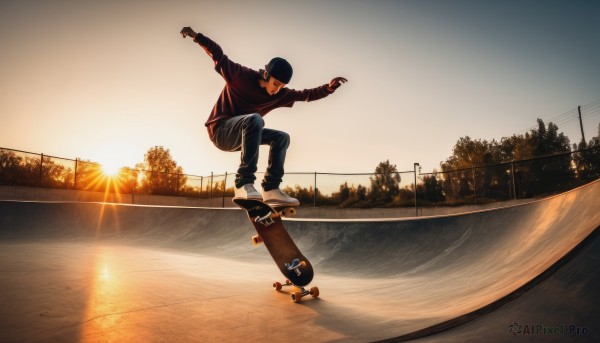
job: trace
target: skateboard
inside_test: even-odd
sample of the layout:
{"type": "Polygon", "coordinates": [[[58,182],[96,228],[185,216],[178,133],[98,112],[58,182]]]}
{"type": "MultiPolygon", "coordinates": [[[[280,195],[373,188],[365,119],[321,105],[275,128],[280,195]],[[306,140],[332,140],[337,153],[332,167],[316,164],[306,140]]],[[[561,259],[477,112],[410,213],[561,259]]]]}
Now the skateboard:
{"type": "Polygon", "coordinates": [[[272,285],[278,292],[285,286],[295,286],[298,290],[291,293],[291,299],[296,303],[300,301],[302,297],[310,295],[316,299],[319,295],[319,291],[317,287],[313,287],[308,290],[304,288],[312,281],[314,274],[312,266],[308,259],[302,254],[294,242],[283,225],[281,217],[286,216],[290,217],[296,214],[295,208],[289,205],[268,204],[260,200],[248,199],[233,199],[233,203],[245,210],[250,221],[258,234],[252,237],[252,242],[255,246],[259,244],[264,244],[280,271],[287,279],[283,282],[276,282],[272,285]]]}

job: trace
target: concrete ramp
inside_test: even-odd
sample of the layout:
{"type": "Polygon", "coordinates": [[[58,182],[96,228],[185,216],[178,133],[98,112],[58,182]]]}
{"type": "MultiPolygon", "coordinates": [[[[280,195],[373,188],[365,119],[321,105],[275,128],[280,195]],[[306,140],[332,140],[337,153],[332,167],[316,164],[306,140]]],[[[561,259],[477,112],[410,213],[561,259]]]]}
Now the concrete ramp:
{"type": "Polygon", "coordinates": [[[514,340],[511,324],[535,324],[537,315],[541,325],[574,325],[588,333],[569,337],[597,340],[599,298],[590,287],[600,287],[595,270],[586,274],[598,257],[597,229],[600,225],[600,181],[588,185],[554,197],[511,207],[459,215],[411,219],[347,220],[286,220],[285,224],[296,243],[316,268],[313,284],[319,286],[322,297],[292,304],[287,293],[277,293],[269,285],[282,279],[264,247],[253,248],[249,240],[254,231],[241,210],[118,205],[94,203],[0,202],[0,285],[3,305],[0,309],[0,341],[176,341],[358,341],[426,339],[443,341],[482,338],[494,341],[514,340]],[[577,301],[559,303],[561,312],[548,316],[543,309],[554,307],[534,306],[537,291],[551,299],[571,299],[577,293],[577,301]],[[526,314],[526,310],[536,308],[538,312],[526,314]],[[568,286],[547,286],[555,282],[568,286]]]}

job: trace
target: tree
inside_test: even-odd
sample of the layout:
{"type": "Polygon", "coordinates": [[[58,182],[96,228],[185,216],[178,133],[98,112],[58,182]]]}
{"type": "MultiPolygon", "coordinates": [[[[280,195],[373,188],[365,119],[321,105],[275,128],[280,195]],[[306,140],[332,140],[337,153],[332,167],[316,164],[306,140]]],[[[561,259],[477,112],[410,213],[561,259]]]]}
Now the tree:
{"type": "Polygon", "coordinates": [[[51,188],[69,188],[73,186],[73,179],[74,177],[73,170],[61,164],[56,163],[52,158],[43,157],[43,162],[41,170],[41,186],[51,188]]]}
{"type": "Polygon", "coordinates": [[[501,151],[498,148],[498,143],[494,140],[490,142],[486,140],[472,140],[469,136],[465,136],[457,141],[453,149],[453,154],[445,162],[441,164],[444,178],[442,182],[443,192],[448,196],[455,199],[461,199],[468,196],[472,196],[479,191],[485,194],[488,187],[495,175],[489,173],[484,169],[473,169],[473,167],[497,163],[501,155],[501,151]]]}
{"type": "Polygon", "coordinates": [[[351,195],[351,190],[346,181],[344,184],[340,185],[340,203],[343,203],[350,199],[351,195]]]}
{"type": "Polygon", "coordinates": [[[391,201],[400,193],[400,189],[399,185],[401,180],[400,174],[398,172],[396,165],[391,165],[388,159],[384,162],[380,162],[378,166],[376,167],[374,176],[370,177],[371,185],[369,196],[369,200],[376,202],[382,201],[386,203],[391,201]]]}
{"type": "Polygon", "coordinates": [[[439,173],[438,175],[434,170],[434,174],[425,176],[422,178],[423,184],[417,187],[417,193],[420,198],[424,198],[425,200],[432,203],[445,201],[446,198],[443,192],[442,182],[439,178],[439,173]]]}
{"type": "Polygon", "coordinates": [[[524,135],[514,135],[510,137],[506,137],[502,138],[498,147],[500,155],[498,161],[501,162],[506,162],[522,160],[531,158],[534,155],[533,148],[530,144],[529,134],[524,135]]]}
{"type": "MultiPolygon", "coordinates": [[[[569,139],[562,133],[558,133],[558,127],[550,122],[547,127],[542,120],[538,119],[538,127],[523,135],[515,135],[503,138],[499,141],[473,140],[468,136],[459,139],[453,149],[453,154],[441,164],[443,176],[443,191],[448,198],[461,199],[472,196],[480,197],[505,198],[510,188],[512,168],[507,168],[510,162],[530,159],[537,157],[570,152],[569,139]],[[477,166],[499,165],[497,167],[477,168],[477,166]]],[[[571,167],[571,159],[569,155],[538,159],[528,162],[514,164],[515,179],[517,192],[523,196],[532,196],[563,189],[573,181],[573,171],[571,167]]]]}
{"type": "Polygon", "coordinates": [[[453,149],[453,154],[446,161],[443,165],[444,169],[451,170],[470,168],[474,166],[478,166],[496,162],[493,156],[494,147],[497,143],[495,141],[489,142],[486,140],[473,140],[468,136],[459,139],[453,149]]]}
{"type": "MultiPolygon", "coordinates": [[[[537,159],[531,162],[529,171],[533,177],[528,177],[529,182],[525,184],[526,188],[525,191],[531,195],[537,195],[565,189],[568,184],[574,179],[574,175],[571,165],[571,155],[565,155],[552,158],[537,159]]],[[[570,152],[570,143],[568,138],[562,133],[558,134],[558,126],[550,122],[546,128],[542,119],[538,119],[538,129],[531,130],[528,136],[527,134],[534,157],[545,156],[560,153],[570,152]]]]}
{"type": "Polygon", "coordinates": [[[117,175],[116,186],[117,192],[125,194],[130,194],[134,193],[137,183],[139,172],[138,170],[126,167],[122,167],[117,175]]]}
{"type": "Polygon", "coordinates": [[[77,164],[76,183],[76,189],[80,189],[88,191],[106,191],[106,178],[102,171],[101,165],[97,163],[86,160],[79,160],[77,164]]]}
{"type": "Polygon", "coordinates": [[[345,184],[340,185],[340,193],[333,193],[332,196],[333,199],[339,199],[340,203],[340,207],[355,207],[359,206],[364,205],[367,198],[367,188],[359,184],[356,188],[354,185],[348,186],[347,182],[343,183],[345,184]]]}
{"type": "Polygon", "coordinates": [[[11,185],[17,185],[21,180],[22,170],[21,165],[23,161],[23,158],[16,155],[14,152],[2,149],[0,149],[0,184],[11,185]]]}
{"type": "Polygon", "coordinates": [[[140,189],[143,193],[155,195],[176,195],[181,187],[185,185],[187,178],[183,174],[183,170],[173,159],[169,150],[161,146],[156,146],[149,149],[145,155],[144,162],[136,164],[136,168],[142,171],[142,179],[140,183],[140,189]]]}
{"type": "Polygon", "coordinates": [[[530,135],[530,144],[532,147],[534,156],[542,156],[559,152],[566,152],[570,151],[570,146],[569,139],[562,132],[558,134],[558,126],[552,122],[548,123],[547,129],[542,119],[537,118],[538,125],[538,129],[531,130],[530,135]]]}
{"type": "Polygon", "coordinates": [[[361,185],[358,185],[357,188],[356,193],[358,201],[365,201],[367,198],[367,192],[368,192],[367,188],[361,185]]]}
{"type": "Polygon", "coordinates": [[[600,123],[598,129],[598,135],[590,140],[589,143],[582,142],[578,145],[574,144],[573,149],[582,151],[574,155],[574,162],[576,166],[577,176],[580,180],[588,181],[600,177],[600,123]]]}

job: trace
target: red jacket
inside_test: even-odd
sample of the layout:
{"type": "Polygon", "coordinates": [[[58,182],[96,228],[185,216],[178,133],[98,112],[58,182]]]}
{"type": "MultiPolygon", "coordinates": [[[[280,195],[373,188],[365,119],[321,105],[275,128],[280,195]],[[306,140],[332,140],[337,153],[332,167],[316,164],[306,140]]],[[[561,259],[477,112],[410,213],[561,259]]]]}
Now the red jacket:
{"type": "Polygon", "coordinates": [[[332,93],[328,89],[327,84],[311,89],[299,91],[292,89],[284,88],[274,95],[270,95],[259,85],[260,73],[256,71],[231,61],[223,52],[220,46],[209,38],[198,32],[194,41],[204,48],[208,55],[212,57],[215,64],[215,69],[224,79],[226,83],[205,125],[207,127],[210,139],[214,138],[214,129],[218,122],[240,115],[259,113],[262,117],[272,110],[281,107],[292,107],[296,101],[314,101],[325,97],[332,93]]]}

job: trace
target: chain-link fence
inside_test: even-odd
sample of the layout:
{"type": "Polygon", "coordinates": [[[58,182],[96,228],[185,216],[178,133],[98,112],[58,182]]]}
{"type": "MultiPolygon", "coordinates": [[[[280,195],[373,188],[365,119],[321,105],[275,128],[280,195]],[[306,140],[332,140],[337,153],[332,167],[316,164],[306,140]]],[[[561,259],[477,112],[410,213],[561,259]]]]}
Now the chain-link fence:
{"type": "Polygon", "coordinates": [[[483,204],[493,202],[541,197],[556,194],[577,187],[600,177],[600,146],[581,150],[537,157],[529,159],[504,163],[431,173],[421,173],[419,178],[421,182],[417,186],[417,194],[418,204],[422,206],[437,205],[450,205],[483,204]]]}
{"type": "MultiPolygon", "coordinates": [[[[412,207],[474,205],[510,200],[545,196],[561,192],[593,180],[600,176],[600,146],[588,149],[497,164],[431,173],[419,173],[416,169],[399,172],[395,170],[387,173],[356,173],[352,174],[311,172],[288,172],[281,187],[290,195],[299,199],[303,206],[353,208],[386,207],[412,207]]],[[[235,174],[228,173],[199,176],[122,168],[117,175],[111,176],[104,173],[100,164],[89,161],[68,159],[10,149],[0,148],[0,187],[25,187],[103,193],[103,201],[149,203],[149,196],[195,199],[198,206],[229,206],[234,193],[235,174]],[[118,197],[106,197],[116,193],[118,197]]],[[[257,173],[258,183],[264,177],[264,173],[257,173]]]]}

